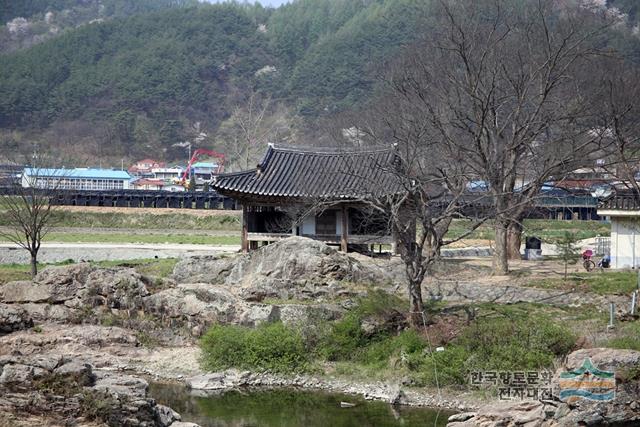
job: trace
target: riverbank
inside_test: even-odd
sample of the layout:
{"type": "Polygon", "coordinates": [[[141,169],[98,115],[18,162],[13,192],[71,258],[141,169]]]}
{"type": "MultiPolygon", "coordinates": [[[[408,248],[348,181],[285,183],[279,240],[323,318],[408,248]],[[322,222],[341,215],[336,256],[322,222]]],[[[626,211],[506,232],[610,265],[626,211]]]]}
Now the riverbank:
{"type": "MultiPolygon", "coordinates": [[[[401,260],[341,253],[319,242],[295,237],[247,254],[227,254],[139,264],[79,263],[46,268],[35,279],[0,284],[0,349],[0,358],[58,356],[89,365],[97,372],[178,382],[190,387],[190,392],[201,395],[254,388],[283,388],[337,392],[397,404],[447,408],[483,416],[483,408],[498,399],[496,389],[470,386],[469,371],[533,371],[567,369],[561,362],[581,348],[612,345],[631,349],[638,343],[635,318],[626,316],[617,328],[606,328],[605,303],[615,288],[592,285],[601,292],[576,292],[524,286],[533,276],[512,278],[516,285],[482,274],[488,268],[476,260],[447,260],[434,266],[434,275],[425,284],[424,294],[433,296],[425,311],[429,321],[423,330],[408,327],[401,260]],[[449,281],[433,282],[445,274],[449,281]]],[[[625,353],[607,353],[614,369],[627,369],[636,356],[625,353]]],[[[638,377],[629,373],[628,387],[636,386],[638,377]]],[[[613,408],[627,420],[637,415],[613,408]]],[[[579,409],[568,408],[573,417],[586,415],[579,409]]],[[[534,274],[546,264],[529,264],[534,274]]],[[[606,366],[607,359],[600,353],[592,354],[606,366]]],[[[565,404],[554,398],[556,409],[565,404]]]]}

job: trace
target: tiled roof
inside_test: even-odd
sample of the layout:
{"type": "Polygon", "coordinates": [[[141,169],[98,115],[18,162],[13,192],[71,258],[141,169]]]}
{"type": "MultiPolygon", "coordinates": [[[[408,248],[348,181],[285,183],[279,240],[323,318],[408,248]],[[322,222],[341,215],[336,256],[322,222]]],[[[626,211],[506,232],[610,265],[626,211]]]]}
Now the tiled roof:
{"type": "Polygon", "coordinates": [[[599,209],[606,210],[615,210],[636,211],[640,210],[640,197],[631,190],[626,189],[624,190],[617,190],[617,192],[608,197],[599,204],[599,209]]]}
{"type": "Polygon", "coordinates": [[[234,173],[223,174],[215,177],[212,188],[222,194],[237,198],[248,197],[294,198],[305,199],[354,199],[392,193],[398,190],[399,182],[395,173],[398,163],[396,151],[393,146],[366,150],[360,149],[283,147],[270,145],[263,159],[256,169],[234,173]]]}

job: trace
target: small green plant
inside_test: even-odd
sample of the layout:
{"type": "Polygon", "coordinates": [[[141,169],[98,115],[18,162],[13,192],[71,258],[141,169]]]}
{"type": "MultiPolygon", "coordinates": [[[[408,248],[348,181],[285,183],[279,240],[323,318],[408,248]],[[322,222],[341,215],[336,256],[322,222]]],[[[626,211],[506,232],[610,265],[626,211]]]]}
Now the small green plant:
{"type": "Polygon", "coordinates": [[[564,267],[564,281],[567,282],[568,269],[568,265],[576,264],[580,256],[579,249],[577,245],[578,240],[576,235],[567,231],[566,230],[556,242],[559,258],[563,261],[564,267]]]}
{"type": "Polygon", "coordinates": [[[43,331],[42,327],[39,325],[37,325],[32,328],[32,330],[33,332],[38,333],[42,333],[43,331]]]}

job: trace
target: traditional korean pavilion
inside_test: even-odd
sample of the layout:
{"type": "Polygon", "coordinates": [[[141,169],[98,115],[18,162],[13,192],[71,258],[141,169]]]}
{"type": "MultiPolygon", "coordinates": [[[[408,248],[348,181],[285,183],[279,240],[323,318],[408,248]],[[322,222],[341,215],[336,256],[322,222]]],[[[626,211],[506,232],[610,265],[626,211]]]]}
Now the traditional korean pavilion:
{"type": "Polygon", "coordinates": [[[329,244],[340,245],[341,250],[346,252],[350,246],[394,244],[385,221],[371,221],[371,210],[367,208],[367,200],[397,193],[400,187],[396,172],[399,162],[395,147],[363,149],[328,148],[308,148],[285,146],[275,146],[270,144],[264,157],[255,169],[219,175],[213,181],[212,188],[219,193],[236,199],[242,206],[243,213],[242,240],[242,249],[246,251],[257,248],[261,243],[266,244],[295,235],[312,238],[329,244]],[[291,222],[292,212],[296,212],[297,219],[291,222]]]}

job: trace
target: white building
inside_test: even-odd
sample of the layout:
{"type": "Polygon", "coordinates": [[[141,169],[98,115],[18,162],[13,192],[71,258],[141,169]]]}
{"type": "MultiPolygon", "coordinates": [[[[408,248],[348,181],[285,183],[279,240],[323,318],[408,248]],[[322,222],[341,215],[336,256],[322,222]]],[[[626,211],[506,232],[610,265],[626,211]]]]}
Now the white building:
{"type": "Polygon", "coordinates": [[[67,190],[113,190],[130,189],[131,176],[125,171],[106,169],[84,168],[64,169],[36,168],[25,168],[22,173],[22,187],[34,187],[67,190]]]}
{"type": "Polygon", "coordinates": [[[632,268],[640,267],[640,200],[636,197],[632,195],[619,194],[606,200],[598,210],[598,215],[610,218],[611,224],[611,244],[610,248],[611,264],[611,268],[615,269],[632,268]]]}
{"type": "Polygon", "coordinates": [[[163,180],[168,183],[172,182],[176,179],[179,179],[183,173],[183,169],[177,167],[171,168],[167,168],[164,167],[160,168],[155,168],[151,169],[152,175],[153,173],[154,178],[163,180]]]}

